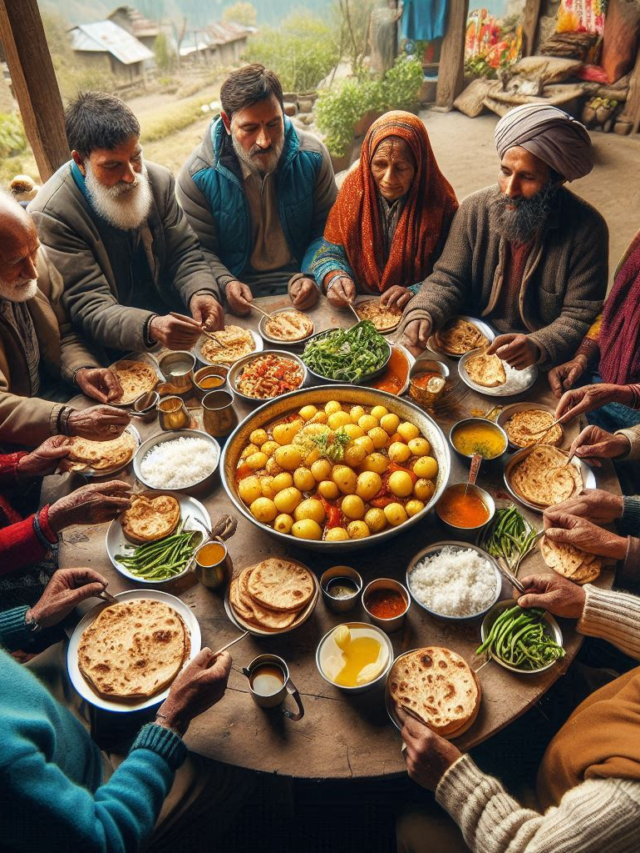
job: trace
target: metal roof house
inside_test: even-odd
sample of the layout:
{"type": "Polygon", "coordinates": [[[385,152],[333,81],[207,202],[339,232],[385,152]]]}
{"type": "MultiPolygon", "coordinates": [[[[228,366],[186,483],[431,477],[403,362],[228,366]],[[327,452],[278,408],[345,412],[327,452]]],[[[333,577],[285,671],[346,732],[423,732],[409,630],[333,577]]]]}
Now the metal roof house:
{"type": "Polygon", "coordinates": [[[89,68],[111,72],[121,83],[130,83],[144,76],[147,64],[154,61],[154,54],[136,38],[114,22],[108,21],[79,25],[71,29],[72,48],[78,59],[89,68]]]}
{"type": "Polygon", "coordinates": [[[236,64],[240,59],[246,47],[248,36],[255,30],[246,28],[238,24],[229,22],[217,22],[202,29],[188,32],[181,43],[180,52],[181,57],[204,62],[208,64],[222,66],[236,64]]]}
{"type": "Polygon", "coordinates": [[[114,10],[108,17],[108,19],[125,30],[141,42],[146,47],[150,50],[153,50],[155,39],[160,34],[161,28],[159,23],[149,19],[136,9],[127,5],[122,5],[114,10]]]}

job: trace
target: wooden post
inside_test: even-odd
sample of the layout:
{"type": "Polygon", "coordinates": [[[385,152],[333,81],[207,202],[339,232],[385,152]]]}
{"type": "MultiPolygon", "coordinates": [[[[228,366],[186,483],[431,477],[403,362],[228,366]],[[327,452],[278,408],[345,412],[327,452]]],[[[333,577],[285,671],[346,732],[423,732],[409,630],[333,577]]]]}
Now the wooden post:
{"type": "Polygon", "coordinates": [[[634,68],[631,74],[629,89],[625,106],[621,115],[617,118],[616,123],[631,125],[631,132],[637,133],[640,126],[640,51],[639,49],[634,68]]]}
{"type": "Polygon", "coordinates": [[[443,111],[450,111],[453,107],[453,102],[462,89],[463,84],[465,36],[469,5],[469,0],[453,0],[449,5],[447,28],[443,39],[438,74],[438,79],[436,95],[436,107],[443,111]]]}
{"type": "Polygon", "coordinates": [[[38,6],[37,0],[0,0],[0,35],[27,137],[32,148],[42,181],[46,181],[70,156],[64,125],[64,109],[38,6]]]}
{"type": "Polygon", "coordinates": [[[523,19],[523,56],[530,56],[534,54],[536,36],[542,4],[541,0],[526,0],[523,19]]]}

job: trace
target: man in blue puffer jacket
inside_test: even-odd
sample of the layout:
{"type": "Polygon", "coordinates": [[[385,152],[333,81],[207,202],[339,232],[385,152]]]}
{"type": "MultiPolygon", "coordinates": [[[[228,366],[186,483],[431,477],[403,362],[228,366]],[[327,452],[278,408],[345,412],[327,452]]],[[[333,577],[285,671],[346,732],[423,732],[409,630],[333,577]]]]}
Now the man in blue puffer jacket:
{"type": "Polygon", "coordinates": [[[276,75],[259,64],[252,64],[233,72],[221,86],[222,113],[209,126],[202,143],[191,155],[181,170],[178,181],[178,197],[232,312],[240,315],[248,313],[252,297],[288,292],[294,305],[302,310],[316,303],[319,290],[310,271],[311,261],[322,237],[326,220],[337,194],[332,165],[326,147],[312,134],[296,130],[284,114],[282,87],[276,75]]]}

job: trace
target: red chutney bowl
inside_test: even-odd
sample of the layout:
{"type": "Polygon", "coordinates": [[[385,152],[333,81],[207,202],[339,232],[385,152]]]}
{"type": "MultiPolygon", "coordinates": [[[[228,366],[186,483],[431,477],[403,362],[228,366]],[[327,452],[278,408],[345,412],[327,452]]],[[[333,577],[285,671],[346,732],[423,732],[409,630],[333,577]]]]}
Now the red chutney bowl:
{"type": "Polygon", "coordinates": [[[389,578],[379,578],[370,582],[365,588],[362,595],[362,605],[372,623],[387,633],[391,633],[400,629],[403,625],[408,611],[411,605],[411,598],[405,586],[396,580],[389,578]]]}

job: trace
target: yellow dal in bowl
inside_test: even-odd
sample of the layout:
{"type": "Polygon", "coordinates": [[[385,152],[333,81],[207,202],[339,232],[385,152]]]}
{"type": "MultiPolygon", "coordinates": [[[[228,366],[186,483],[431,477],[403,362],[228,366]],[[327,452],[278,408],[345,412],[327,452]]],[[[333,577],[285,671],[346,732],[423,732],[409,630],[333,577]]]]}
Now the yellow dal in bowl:
{"type": "Polygon", "coordinates": [[[507,444],[504,437],[500,431],[490,423],[475,423],[461,424],[452,434],[452,442],[456,450],[466,456],[473,456],[476,452],[486,459],[492,459],[498,457],[505,451],[507,444]]]}

